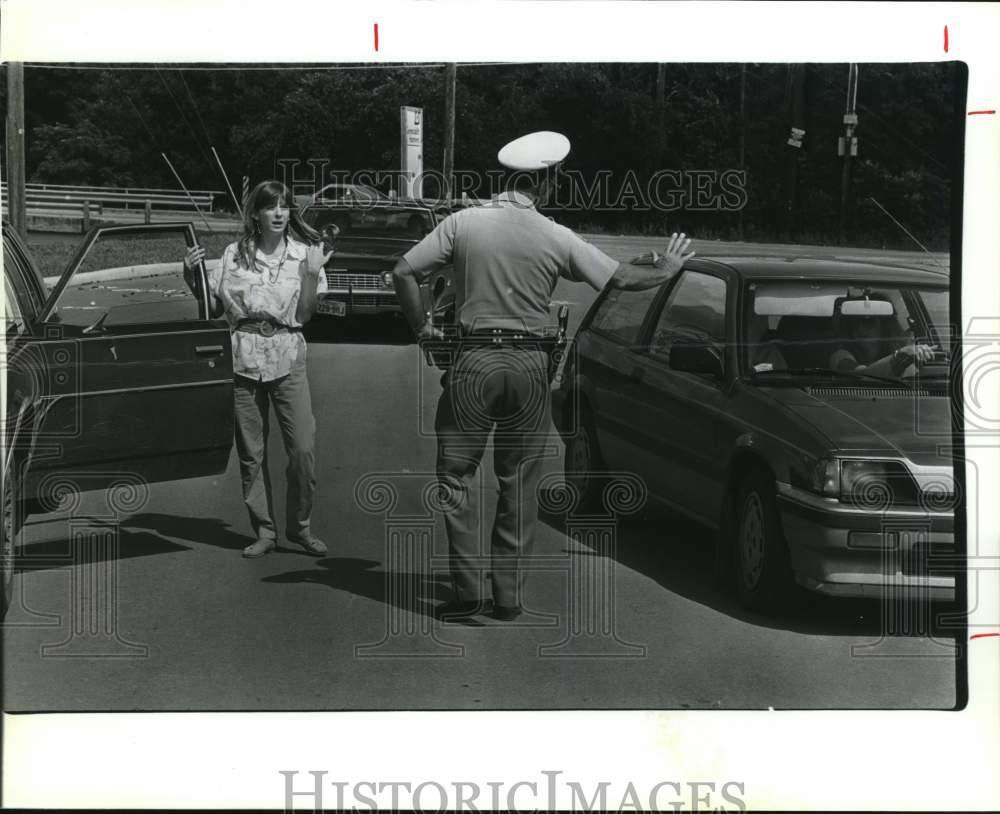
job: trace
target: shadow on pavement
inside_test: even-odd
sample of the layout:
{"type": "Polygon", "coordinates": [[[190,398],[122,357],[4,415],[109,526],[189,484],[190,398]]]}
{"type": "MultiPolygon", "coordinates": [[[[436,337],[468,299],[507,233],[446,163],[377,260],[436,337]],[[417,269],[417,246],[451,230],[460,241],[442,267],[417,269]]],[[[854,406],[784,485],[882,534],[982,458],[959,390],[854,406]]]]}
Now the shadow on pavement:
{"type": "MultiPolygon", "coordinates": [[[[119,528],[118,537],[117,556],[111,557],[115,550],[106,545],[95,544],[95,540],[88,540],[86,553],[74,553],[74,540],[67,538],[60,538],[37,543],[32,543],[19,547],[15,559],[14,573],[25,573],[50,570],[107,561],[111,559],[120,560],[190,551],[191,547],[165,539],[158,534],[119,528]]],[[[114,526],[108,526],[109,533],[113,530],[114,526]]],[[[93,523],[94,528],[100,524],[93,523]]]]}
{"type": "Polygon", "coordinates": [[[450,584],[447,576],[429,577],[425,574],[402,572],[396,573],[388,585],[386,572],[380,569],[381,562],[375,560],[346,557],[332,557],[318,560],[320,568],[292,571],[263,578],[262,582],[279,583],[314,583],[377,601],[410,613],[416,613],[433,618],[439,595],[450,594],[450,584]]]}
{"type": "MultiPolygon", "coordinates": [[[[755,613],[741,606],[731,591],[719,584],[713,573],[713,532],[686,518],[651,506],[641,515],[619,519],[617,526],[616,562],[652,579],[670,592],[752,625],[813,635],[864,637],[905,636],[953,640],[964,632],[953,608],[941,603],[905,606],[894,604],[891,609],[897,619],[907,618],[913,623],[904,630],[883,632],[886,610],[879,599],[836,599],[798,589],[788,608],[772,616],[755,613]]],[[[540,519],[559,532],[565,534],[566,516],[540,512],[540,519]]],[[[585,550],[583,556],[599,556],[590,548],[585,550]]]]}
{"type": "MultiPolygon", "coordinates": [[[[230,550],[240,550],[253,541],[251,537],[233,531],[225,521],[217,518],[194,518],[156,513],[141,513],[125,518],[116,524],[101,518],[80,518],[88,528],[96,529],[107,528],[109,535],[117,526],[118,534],[117,559],[122,559],[190,551],[193,547],[184,543],[211,545],[230,550]]],[[[81,558],[73,553],[73,540],[67,536],[24,545],[18,549],[15,570],[26,572],[66,567],[75,564],[75,560],[81,558]]],[[[111,558],[114,549],[94,543],[86,553],[84,561],[88,563],[105,561],[111,558]]]]}
{"type": "Polygon", "coordinates": [[[142,513],[126,518],[121,524],[123,528],[135,528],[149,530],[164,536],[200,544],[211,545],[230,550],[241,549],[253,542],[253,537],[234,531],[228,523],[222,519],[208,517],[196,518],[158,513],[142,513]]]}
{"type": "Polygon", "coordinates": [[[340,317],[318,315],[305,326],[304,333],[308,342],[326,344],[410,345],[414,343],[413,335],[404,318],[391,314],[364,316],[340,317]]]}

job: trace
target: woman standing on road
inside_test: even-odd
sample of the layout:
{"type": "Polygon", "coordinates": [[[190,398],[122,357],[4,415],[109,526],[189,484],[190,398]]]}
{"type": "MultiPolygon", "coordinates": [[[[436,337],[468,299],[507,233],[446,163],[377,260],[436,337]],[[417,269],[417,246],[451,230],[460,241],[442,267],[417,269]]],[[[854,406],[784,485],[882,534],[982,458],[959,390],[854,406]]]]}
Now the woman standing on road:
{"type": "MultiPolygon", "coordinates": [[[[301,328],[315,313],[317,294],[327,290],[323,269],[333,252],[325,252],[317,232],[303,222],[287,187],[274,179],[257,184],[244,203],[242,237],[226,248],[217,266],[207,273],[212,316],[225,315],[232,332],[236,436],[244,496],[256,540],[242,551],[245,558],[261,557],[277,547],[277,534],[273,516],[267,450],[270,404],[274,408],[288,458],[287,475],[286,538],[311,554],[323,555],[328,549],[311,531],[310,519],[316,482],[314,446],[315,426],[306,371],[306,344],[301,328]]],[[[204,248],[195,245],[184,258],[185,279],[193,286],[195,267],[206,258],[204,248]]]]}

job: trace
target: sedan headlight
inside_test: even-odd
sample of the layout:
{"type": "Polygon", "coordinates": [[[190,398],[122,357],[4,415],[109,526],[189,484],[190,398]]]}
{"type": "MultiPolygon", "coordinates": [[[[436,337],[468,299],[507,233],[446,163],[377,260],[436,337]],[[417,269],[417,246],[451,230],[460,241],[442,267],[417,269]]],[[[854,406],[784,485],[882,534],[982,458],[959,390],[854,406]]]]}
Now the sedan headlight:
{"type": "Polygon", "coordinates": [[[385,271],[382,275],[382,286],[386,288],[393,288],[393,276],[391,271],[385,271]]]}
{"type": "Polygon", "coordinates": [[[827,497],[836,497],[843,503],[854,507],[872,511],[883,511],[895,505],[916,505],[919,501],[919,489],[906,467],[900,461],[868,459],[840,459],[824,458],[817,462],[813,470],[811,487],[813,491],[827,497]]]}
{"type": "Polygon", "coordinates": [[[918,502],[918,491],[915,483],[904,465],[897,461],[867,460],[841,460],[840,501],[859,508],[873,510],[884,510],[895,504],[914,505],[918,502]]]}
{"type": "Polygon", "coordinates": [[[826,497],[838,497],[840,493],[840,462],[835,459],[824,458],[818,461],[813,469],[811,485],[812,491],[826,497]]]}

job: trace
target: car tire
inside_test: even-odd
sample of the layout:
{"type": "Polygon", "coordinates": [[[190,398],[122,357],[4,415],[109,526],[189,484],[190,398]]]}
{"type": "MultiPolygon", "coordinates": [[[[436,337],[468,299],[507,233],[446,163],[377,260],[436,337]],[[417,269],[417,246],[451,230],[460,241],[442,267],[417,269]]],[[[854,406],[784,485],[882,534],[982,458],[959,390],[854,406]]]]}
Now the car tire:
{"type": "Polygon", "coordinates": [[[754,470],[744,477],[737,492],[732,521],[732,546],[737,593],[740,603],[754,611],[774,611],[786,605],[790,599],[793,581],[788,551],[776,505],[774,480],[762,470],[754,470]]]}
{"type": "Polygon", "coordinates": [[[3,480],[2,509],[2,526],[0,526],[0,567],[3,589],[1,618],[5,616],[10,605],[13,591],[15,545],[19,534],[19,525],[18,510],[13,472],[5,472],[3,480]]]}
{"type": "Polygon", "coordinates": [[[565,439],[564,469],[566,482],[578,497],[578,507],[585,509],[595,509],[600,506],[605,478],[606,466],[600,451],[593,414],[588,408],[582,406],[575,431],[565,439]]]}

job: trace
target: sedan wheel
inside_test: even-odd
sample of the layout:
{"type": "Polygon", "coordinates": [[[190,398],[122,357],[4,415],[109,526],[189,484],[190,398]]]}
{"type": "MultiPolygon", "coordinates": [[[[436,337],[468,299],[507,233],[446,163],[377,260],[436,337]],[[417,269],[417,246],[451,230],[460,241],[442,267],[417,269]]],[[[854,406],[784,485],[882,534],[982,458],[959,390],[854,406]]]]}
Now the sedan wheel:
{"type": "Polygon", "coordinates": [[[595,508],[601,497],[601,474],[604,468],[599,449],[593,418],[589,411],[581,412],[579,424],[574,433],[566,439],[564,466],[566,480],[579,496],[581,508],[595,508]]]}
{"type": "Polygon", "coordinates": [[[10,604],[13,590],[14,562],[14,550],[17,533],[16,502],[14,485],[12,473],[8,472],[4,475],[2,509],[2,540],[0,540],[0,569],[2,569],[2,581],[3,589],[1,618],[5,615],[10,604]]]}
{"type": "Polygon", "coordinates": [[[736,503],[737,516],[734,530],[735,538],[737,589],[741,603],[755,611],[774,610],[785,604],[790,597],[793,581],[788,552],[776,506],[774,481],[763,471],[755,471],[745,477],[740,487],[736,503]]]}
{"type": "Polygon", "coordinates": [[[743,584],[752,591],[760,581],[764,556],[764,529],[763,510],[760,496],[755,492],[751,492],[746,498],[741,515],[740,532],[741,563],[743,584]]]}

